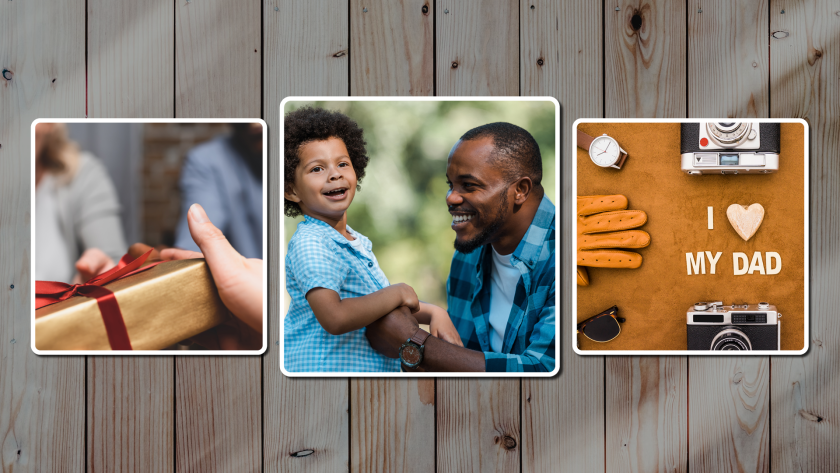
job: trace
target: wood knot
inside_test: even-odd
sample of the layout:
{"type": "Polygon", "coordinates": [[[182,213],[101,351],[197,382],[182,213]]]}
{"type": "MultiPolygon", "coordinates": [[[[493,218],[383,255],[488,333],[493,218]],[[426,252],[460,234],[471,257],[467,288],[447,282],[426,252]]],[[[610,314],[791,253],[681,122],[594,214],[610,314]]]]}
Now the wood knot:
{"type": "Polygon", "coordinates": [[[459,65],[458,62],[454,61],[451,64],[451,68],[453,69],[457,69],[459,65]]]}
{"type": "Polygon", "coordinates": [[[806,411],[804,409],[800,409],[799,412],[798,412],[803,419],[813,422],[820,423],[825,419],[822,417],[806,411]]]}
{"type": "Polygon", "coordinates": [[[5,80],[9,81],[11,80],[13,76],[13,72],[7,69],[3,69],[2,71],[2,75],[5,80]]]}
{"type": "Polygon", "coordinates": [[[641,28],[643,20],[642,19],[638,12],[635,12],[630,21],[631,27],[632,27],[634,31],[637,31],[641,28]]]}
{"type": "Polygon", "coordinates": [[[535,5],[530,5],[530,9],[533,10],[535,9],[535,5]]]}
{"type": "Polygon", "coordinates": [[[544,60],[543,58],[539,58],[537,61],[537,65],[539,66],[543,66],[544,64],[544,60]]]}
{"type": "Polygon", "coordinates": [[[506,450],[512,450],[516,448],[517,444],[516,440],[515,439],[511,437],[506,435],[503,440],[503,445],[506,450]]]}
{"type": "Polygon", "coordinates": [[[743,373],[741,372],[737,372],[733,377],[733,382],[734,384],[738,384],[742,381],[743,377],[743,373]]]}
{"type": "Polygon", "coordinates": [[[310,449],[306,449],[296,452],[292,452],[289,456],[296,457],[306,457],[312,455],[315,451],[310,449]]]}
{"type": "Polygon", "coordinates": [[[343,50],[338,52],[333,55],[334,58],[338,58],[342,57],[346,55],[346,50],[343,50]]]}
{"type": "Polygon", "coordinates": [[[777,39],[782,39],[786,38],[791,34],[787,31],[779,30],[781,31],[774,31],[771,35],[772,38],[777,39]]]}
{"type": "Polygon", "coordinates": [[[421,9],[422,14],[424,15],[428,15],[429,13],[429,8],[428,4],[424,4],[421,9]]]}
{"type": "Polygon", "coordinates": [[[821,340],[817,339],[815,339],[814,342],[815,345],[819,347],[821,347],[823,346],[823,342],[821,340]]]}

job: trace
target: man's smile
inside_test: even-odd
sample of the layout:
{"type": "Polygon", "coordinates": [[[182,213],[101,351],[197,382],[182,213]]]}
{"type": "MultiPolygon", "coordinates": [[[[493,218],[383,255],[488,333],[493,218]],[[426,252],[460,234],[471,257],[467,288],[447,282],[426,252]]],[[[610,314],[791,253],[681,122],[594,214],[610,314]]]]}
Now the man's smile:
{"type": "Polygon", "coordinates": [[[467,222],[471,221],[475,215],[475,212],[468,212],[460,210],[449,210],[453,218],[451,226],[453,230],[457,230],[462,229],[466,226],[467,222]]]}

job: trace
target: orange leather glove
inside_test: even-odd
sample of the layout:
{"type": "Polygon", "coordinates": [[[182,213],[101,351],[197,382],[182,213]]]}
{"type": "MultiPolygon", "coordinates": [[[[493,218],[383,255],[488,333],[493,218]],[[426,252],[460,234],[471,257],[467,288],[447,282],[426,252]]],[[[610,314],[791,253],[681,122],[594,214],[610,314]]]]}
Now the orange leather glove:
{"type": "Polygon", "coordinates": [[[628,202],[624,195],[610,195],[608,196],[577,196],[577,282],[579,286],[589,286],[589,279],[586,267],[620,268],[633,269],[638,268],[642,262],[642,256],[635,252],[625,251],[617,248],[644,248],[650,244],[650,234],[641,230],[628,230],[643,225],[647,220],[646,212],[637,210],[627,210],[628,202]]]}

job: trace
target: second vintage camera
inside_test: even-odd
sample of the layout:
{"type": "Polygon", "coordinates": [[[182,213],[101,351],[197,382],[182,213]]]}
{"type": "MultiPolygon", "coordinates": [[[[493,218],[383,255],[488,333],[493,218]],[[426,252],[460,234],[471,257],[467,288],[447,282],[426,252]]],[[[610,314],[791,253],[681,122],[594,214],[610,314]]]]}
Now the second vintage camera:
{"type": "Polygon", "coordinates": [[[681,169],[689,175],[718,174],[764,174],[776,172],[779,168],[780,136],[780,123],[763,123],[728,121],[703,121],[681,124],[681,169]]]}
{"type": "Polygon", "coordinates": [[[778,320],[781,316],[773,305],[762,301],[755,305],[745,304],[724,305],[720,302],[698,302],[687,310],[687,350],[730,351],[780,350],[780,324],[778,320]]]}

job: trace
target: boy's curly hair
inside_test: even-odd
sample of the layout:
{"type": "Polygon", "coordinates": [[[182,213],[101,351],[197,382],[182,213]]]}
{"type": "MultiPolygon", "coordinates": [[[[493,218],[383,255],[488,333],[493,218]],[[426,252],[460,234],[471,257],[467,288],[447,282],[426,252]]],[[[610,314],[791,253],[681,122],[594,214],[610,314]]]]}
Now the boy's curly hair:
{"type": "MultiPolygon", "coordinates": [[[[357,180],[357,189],[359,189],[369,159],[366,153],[365,142],[362,130],[355,121],[342,113],[309,106],[304,107],[289,113],[284,118],[284,190],[286,185],[295,183],[295,171],[300,161],[298,153],[301,146],[312,141],[320,141],[335,137],[343,141],[347,149],[357,180]]],[[[286,216],[295,217],[302,214],[299,204],[284,198],[284,212],[286,216]]]]}

